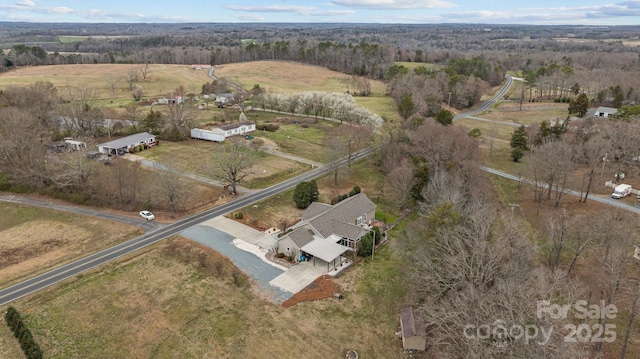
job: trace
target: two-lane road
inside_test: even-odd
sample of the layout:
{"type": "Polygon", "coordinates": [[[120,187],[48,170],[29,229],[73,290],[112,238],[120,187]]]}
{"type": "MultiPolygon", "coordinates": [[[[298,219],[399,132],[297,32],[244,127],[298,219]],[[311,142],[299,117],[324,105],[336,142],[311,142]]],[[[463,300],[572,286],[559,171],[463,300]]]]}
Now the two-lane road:
{"type": "MultiPolygon", "coordinates": [[[[115,246],[90,255],[4,289],[0,291],[0,307],[17,299],[40,290],[91,269],[136,251],[180,232],[198,223],[239,209],[289,189],[301,182],[310,180],[328,173],[332,170],[333,166],[323,166],[265,189],[253,192],[222,205],[180,220],[157,230],[127,241],[115,246]]],[[[356,155],[354,159],[360,159],[370,154],[374,149],[368,149],[356,155]]],[[[340,165],[346,164],[346,158],[339,161],[340,165]]]]}

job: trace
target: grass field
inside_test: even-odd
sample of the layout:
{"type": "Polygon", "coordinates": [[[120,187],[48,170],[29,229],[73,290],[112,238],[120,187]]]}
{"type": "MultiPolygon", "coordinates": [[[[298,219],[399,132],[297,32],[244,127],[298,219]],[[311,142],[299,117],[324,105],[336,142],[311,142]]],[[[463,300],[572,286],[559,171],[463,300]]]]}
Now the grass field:
{"type": "Polygon", "coordinates": [[[90,217],[76,215],[58,211],[9,203],[0,202],[0,253],[0,287],[6,287],[20,280],[24,279],[105,248],[142,234],[142,230],[137,227],[90,217]]]}
{"type": "MultiPolygon", "coordinates": [[[[182,171],[206,177],[209,164],[213,159],[218,148],[224,144],[207,141],[190,140],[179,142],[162,141],[160,145],[148,150],[137,153],[137,155],[182,171]]],[[[308,165],[263,152],[257,152],[256,164],[250,170],[253,174],[249,175],[241,185],[251,188],[265,188],[286,179],[294,177],[310,169],[308,165]]]]}
{"type": "MultiPolygon", "coordinates": [[[[81,65],[58,65],[27,67],[0,73],[0,90],[10,86],[27,86],[39,81],[49,81],[55,85],[60,95],[64,96],[71,88],[82,87],[90,88],[94,90],[98,99],[111,100],[124,99],[128,101],[133,98],[124,78],[131,69],[141,69],[141,64],[93,64],[81,65]],[[119,76],[123,79],[118,82],[115,95],[111,93],[107,83],[107,76],[119,76]]],[[[190,66],[176,65],[153,64],[149,66],[148,77],[146,81],[142,80],[135,84],[143,87],[146,98],[161,97],[166,96],[181,84],[188,90],[199,94],[202,84],[211,80],[207,77],[207,71],[201,70],[193,70],[190,66]]]]}
{"type": "MultiPolygon", "coordinates": [[[[107,356],[111,358],[287,358],[303,356],[307,358],[341,358],[348,349],[355,349],[364,358],[401,358],[400,341],[393,335],[398,325],[397,319],[400,300],[405,292],[404,283],[398,279],[400,263],[391,256],[388,249],[384,247],[377,252],[374,263],[368,261],[336,280],[345,298],[301,303],[286,309],[261,300],[247,290],[232,284],[228,274],[218,275],[168,254],[164,243],[160,243],[133,257],[59,285],[54,289],[14,303],[48,358],[99,358],[107,356]]],[[[0,342],[11,339],[0,331],[0,342]]],[[[11,348],[1,349],[11,354],[11,348]]]]}

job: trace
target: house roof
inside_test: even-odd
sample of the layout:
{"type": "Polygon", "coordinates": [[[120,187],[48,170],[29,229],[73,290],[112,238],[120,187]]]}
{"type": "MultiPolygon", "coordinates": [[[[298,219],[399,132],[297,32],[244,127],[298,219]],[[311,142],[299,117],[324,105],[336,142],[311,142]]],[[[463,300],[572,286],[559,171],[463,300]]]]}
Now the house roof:
{"type": "Polygon", "coordinates": [[[606,113],[613,114],[617,112],[618,110],[617,108],[605,107],[598,107],[596,110],[596,112],[606,113]]]}
{"type": "Polygon", "coordinates": [[[155,135],[146,132],[136,134],[132,135],[121,138],[97,145],[100,147],[104,147],[113,148],[117,149],[125,147],[132,144],[136,144],[144,140],[151,138],[155,139],[155,135]]]}
{"type": "Polygon", "coordinates": [[[354,239],[358,239],[368,231],[354,224],[357,218],[370,211],[375,210],[376,206],[364,193],[359,193],[340,202],[333,206],[323,205],[328,208],[322,212],[322,207],[317,205],[309,211],[309,209],[303,213],[303,219],[307,220],[321,235],[325,238],[335,233],[347,238],[354,239]],[[317,213],[315,216],[311,217],[313,213],[317,213]]]}
{"type": "Polygon", "coordinates": [[[317,233],[308,223],[297,228],[291,232],[286,235],[295,243],[298,248],[301,248],[315,239],[312,237],[317,233]]]}
{"type": "Polygon", "coordinates": [[[249,121],[242,121],[244,122],[240,122],[224,125],[217,127],[219,128],[226,131],[227,130],[229,130],[241,127],[242,126],[254,125],[253,124],[253,123],[249,121]]]}
{"type": "Polygon", "coordinates": [[[301,217],[302,219],[307,221],[314,217],[327,211],[334,207],[330,205],[318,202],[314,202],[302,213],[301,217]]]}
{"type": "Polygon", "coordinates": [[[302,247],[301,246],[301,250],[314,256],[326,262],[330,262],[337,258],[349,249],[349,248],[322,238],[316,238],[310,242],[302,247]]]}
{"type": "Polygon", "coordinates": [[[406,307],[401,309],[401,321],[402,335],[405,337],[411,337],[417,335],[415,319],[414,312],[412,307],[406,307]]]}

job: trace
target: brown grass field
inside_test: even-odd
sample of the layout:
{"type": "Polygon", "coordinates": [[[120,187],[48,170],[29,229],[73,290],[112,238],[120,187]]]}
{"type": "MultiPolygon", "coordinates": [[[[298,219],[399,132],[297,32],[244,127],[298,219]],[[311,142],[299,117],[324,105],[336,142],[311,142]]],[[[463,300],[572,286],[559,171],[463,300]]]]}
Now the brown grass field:
{"type": "MultiPolygon", "coordinates": [[[[60,95],[64,96],[68,89],[81,86],[93,89],[96,93],[97,98],[106,100],[125,99],[132,102],[131,92],[124,78],[131,69],[139,69],[142,65],[126,64],[88,64],[86,65],[59,65],[28,67],[21,68],[0,74],[0,90],[10,86],[27,86],[39,81],[49,81],[55,85],[60,95]],[[118,83],[115,96],[111,93],[106,80],[107,76],[120,76],[124,79],[118,83]]],[[[202,84],[209,81],[206,70],[194,70],[188,65],[176,65],[154,64],[149,66],[148,77],[145,82],[140,75],[141,81],[135,84],[143,87],[145,94],[145,98],[161,97],[167,95],[180,85],[184,86],[187,91],[200,92],[202,84]]]]}
{"type": "MultiPolygon", "coordinates": [[[[388,285],[385,281],[398,282],[387,266],[393,262],[385,248],[377,254],[378,266],[365,265],[354,269],[335,281],[345,298],[340,300],[334,298],[299,303],[287,309],[264,301],[242,286],[233,285],[230,275],[231,268],[212,251],[207,254],[209,263],[221,262],[206,269],[183,256],[188,242],[172,249],[167,242],[157,244],[131,257],[59,285],[36,296],[15,302],[14,306],[19,310],[47,358],[219,358],[328,358],[342,358],[348,349],[356,349],[364,358],[400,358],[400,343],[394,336],[397,324],[395,300],[404,293],[396,284],[388,285]],[[373,301],[372,294],[382,294],[391,300],[373,301]]],[[[7,326],[0,327],[0,342],[9,341],[7,326]]],[[[0,351],[16,352],[9,347],[0,351]]]]}
{"type": "Polygon", "coordinates": [[[143,233],[138,227],[91,217],[70,214],[53,210],[19,205],[11,203],[0,202],[0,210],[3,214],[0,219],[0,287],[5,287],[21,279],[25,279],[48,270],[134,237],[143,233]]]}

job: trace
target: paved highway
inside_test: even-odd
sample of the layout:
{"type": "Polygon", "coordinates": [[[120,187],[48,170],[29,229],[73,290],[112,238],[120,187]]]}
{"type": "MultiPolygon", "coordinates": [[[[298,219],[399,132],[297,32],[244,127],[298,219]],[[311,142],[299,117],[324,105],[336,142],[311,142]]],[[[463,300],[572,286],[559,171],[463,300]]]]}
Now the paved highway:
{"type": "MultiPolygon", "coordinates": [[[[239,209],[291,188],[301,182],[310,180],[328,173],[333,170],[333,166],[323,166],[265,189],[253,192],[222,205],[180,220],[157,230],[127,241],[115,246],[93,254],[4,289],[0,291],[0,306],[4,305],[23,297],[91,269],[136,251],[180,232],[198,223],[239,209]]],[[[354,161],[369,155],[374,149],[367,149],[354,156],[354,161]]],[[[338,161],[341,165],[346,164],[347,158],[338,161]]]]}
{"type": "Polygon", "coordinates": [[[497,94],[489,100],[476,109],[463,113],[454,116],[454,120],[462,118],[469,117],[473,116],[485,111],[491,107],[495,103],[504,97],[504,96],[510,88],[513,82],[513,78],[509,75],[505,73],[506,83],[497,94]]]}

